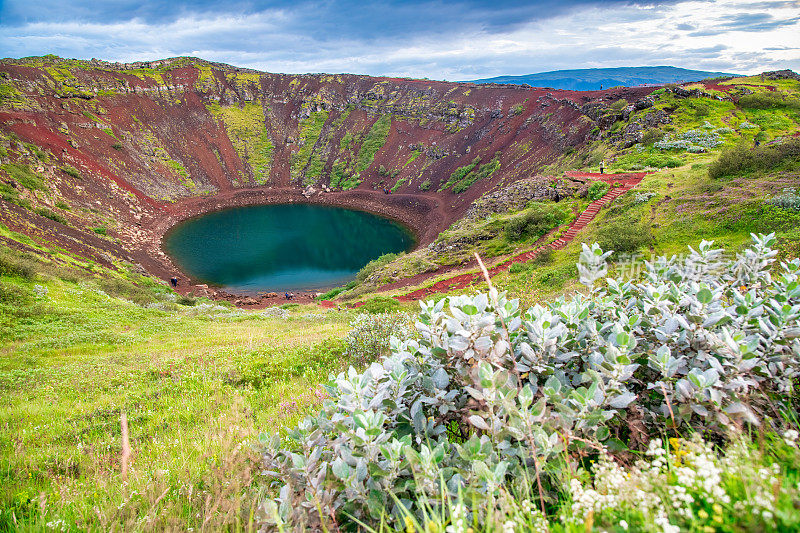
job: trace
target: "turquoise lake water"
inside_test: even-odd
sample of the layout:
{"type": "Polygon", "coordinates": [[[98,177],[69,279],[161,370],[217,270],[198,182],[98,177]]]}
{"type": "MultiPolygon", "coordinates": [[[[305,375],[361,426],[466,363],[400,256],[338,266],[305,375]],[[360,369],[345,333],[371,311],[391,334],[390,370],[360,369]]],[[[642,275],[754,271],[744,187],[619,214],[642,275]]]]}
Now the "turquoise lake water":
{"type": "Polygon", "coordinates": [[[164,238],[164,249],[181,269],[195,280],[242,292],[319,290],[343,285],[350,281],[365,264],[385,253],[407,251],[414,247],[414,238],[407,229],[393,221],[368,213],[340,208],[309,205],[270,205],[233,208],[207,214],[178,224],[164,238]]]}

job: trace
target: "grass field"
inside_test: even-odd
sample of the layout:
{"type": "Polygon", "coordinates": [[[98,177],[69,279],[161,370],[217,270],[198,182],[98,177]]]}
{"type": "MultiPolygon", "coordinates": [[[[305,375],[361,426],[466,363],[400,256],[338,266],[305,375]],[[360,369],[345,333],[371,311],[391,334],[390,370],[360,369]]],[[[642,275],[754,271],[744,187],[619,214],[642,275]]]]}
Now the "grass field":
{"type": "Polygon", "coordinates": [[[277,311],[286,317],[268,316],[276,311],[245,313],[202,305],[167,311],[149,309],[103,294],[88,278],[75,283],[36,273],[30,279],[6,275],[1,277],[4,299],[0,312],[3,335],[0,369],[0,504],[2,510],[0,529],[58,529],[59,519],[73,528],[124,529],[137,526],[182,529],[236,524],[257,501],[257,457],[252,448],[260,431],[274,431],[300,417],[307,408],[320,402],[317,385],[345,366],[342,340],[353,313],[332,311],[322,314],[316,305],[277,311]],[[127,413],[133,457],[127,481],[121,479],[121,412],[127,413]],[[10,303],[10,292],[24,295],[10,303]]]}

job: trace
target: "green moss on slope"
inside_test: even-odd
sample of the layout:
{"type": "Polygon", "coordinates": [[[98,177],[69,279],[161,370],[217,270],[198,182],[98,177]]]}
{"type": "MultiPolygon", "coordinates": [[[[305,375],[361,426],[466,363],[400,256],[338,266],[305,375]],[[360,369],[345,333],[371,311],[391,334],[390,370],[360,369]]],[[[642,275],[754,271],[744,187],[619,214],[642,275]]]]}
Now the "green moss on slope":
{"type": "Polygon", "coordinates": [[[259,184],[265,184],[269,181],[273,147],[266,129],[264,111],[260,104],[254,103],[247,103],[242,107],[223,107],[216,103],[207,105],[209,112],[224,124],[231,142],[242,160],[250,165],[255,182],[259,184]]]}
{"type": "MultiPolygon", "coordinates": [[[[323,127],[328,117],[328,110],[311,112],[309,117],[300,123],[300,150],[293,155],[291,161],[291,176],[292,180],[296,180],[302,175],[305,168],[309,163],[314,147],[321,133],[323,127]]],[[[306,174],[309,182],[315,182],[321,172],[321,165],[315,161],[306,174]]]]}
{"type": "Polygon", "coordinates": [[[384,115],[374,123],[370,130],[367,134],[359,150],[356,170],[360,173],[368,168],[372,163],[376,154],[385,143],[391,126],[391,115],[384,115]]]}

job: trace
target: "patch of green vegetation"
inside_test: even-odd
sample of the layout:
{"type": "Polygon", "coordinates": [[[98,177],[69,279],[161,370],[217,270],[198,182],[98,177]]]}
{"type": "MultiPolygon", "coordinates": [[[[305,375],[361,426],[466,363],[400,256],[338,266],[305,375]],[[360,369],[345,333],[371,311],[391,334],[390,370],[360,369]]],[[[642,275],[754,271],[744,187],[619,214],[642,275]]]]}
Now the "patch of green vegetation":
{"type": "Polygon", "coordinates": [[[234,106],[221,106],[216,101],[206,106],[210,113],[224,124],[227,133],[240,158],[250,166],[256,183],[265,184],[269,181],[273,147],[266,128],[264,110],[259,103],[247,102],[242,107],[234,106]]]}
{"type": "Polygon", "coordinates": [[[610,105],[609,109],[617,113],[621,112],[628,104],[627,100],[624,99],[624,98],[620,98],[622,99],[617,100],[610,105]]]}
{"type": "Polygon", "coordinates": [[[69,70],[69,66],[61,64],[57,66],[50,66],[43,68],[56,82],[64,84],[70,84],[78,78],[69,70]]]}
{"type": "MultiPolygon", "coordinates": [[[[335,131],[339,129],[347,119],[352,111],[355,107],[351,105],[348,105],[331,124],[331,130],[335,131]]],[[[340,146],[343,148],[345,146],[340,146]]],[[[346,136],[350,133],[349,133],[344,136],[346,136]]]]}
{"type": "Polygon", "coordinates": [[[68,225],[67,220],[62,216],[45,208],[37,208],[35,211],[37,214],[43,217],[54,221],[64,225],[68,225]]]}
{"type": "Polygon", "coordinates": [[[800,109],[800,98],[796,95],[785,95],[778,91],[758,91],[751,94],[740,96],[738,103],[741,108],[761,110],[786,108],[796,110],[800,109]]]}
{"type": "Polygon", "coordinates": [[[216,84],[216,79],[210,66],[203,62],[196,62],[191,65],[196,68],[198,72],[197,78],[194,85],[195,88],[201,91],[206,91],[212,89],[216,84]]]}
{"type": "Polygon", "coordinates": [[[143,81],[151,81],[159,86],[168,85],[164,77],[164,71],[148,68],[139,68],[137,69],[131,69],[118,71],[123,74],[137,77],[143,81]]]}
{"type": "Polygon", "coordinates": [[[358,272],[356,276],[356,282],[362,283],[375,272],[383,266],[395,260],[405,254],[401,253],[387,253],[371,261],[358,272]]]}
{"type": "Polygon", "coordinates": [[[0,250],[0,276],[10,276],[22,278],[28,280],[34,279],[38,272],[38,263],[29,256],[18,252],[12,252],[9,248],[2,247],[0,250]]]}
{"type": "Polygon", "coordinates": [[[115,139],[118,139],[111,128],[105,127],[107,128],[102,128],[102,132],[103,131],[110,136],[115,139]]]}
{"type": "Polygon", "coordinates": [[[395,311],[400,308],[400,302],[393,298],[382,296],[378,296],[366,300],[363,305],[358,308],[360,310],[366,312],[375,314],[380,313],[385,313],[395,311]]]}
{"type": "Polygon", "coordinates": [[[99,226],[92,228],[93,232],[100,235],[106,236],[107,234],[107,228],[104,226],[99,226]]]}
{"type": "Polygon", "coordinates": [[[123,146],[119,143],[115,143],[111,145],[112,148],[118,151],[122,151],[123,150],[123,146]]]}
{"type": "Polygon", "coordinates": [[[448,189],[466,177],[477,165],[480,161],[480,156],[476,156],[470,164],[459,167],[455,170],[447,181],[439,188],[439,192],[448,189]]]}
{"type": "Polygon", "coordinates": [[[587,198],[591,201],[595,201],[601,198],[609,191],[610,185],[605,182],[599,181],[597,182],[593,182],[589,187],[587,193],[587,198]]]}
{"type": "Polygon", "coordinates": [[[87,110],[81,110],[82,115],[91,120],[96,122],[100,122],[99,118],[87,110]]]}
{"type": "Polygon", "coordinates": [[[307,178],[313,182],[316,182],[321,175],[324,168],[325,163],[319,154],[312,154],[309,161],[305,174],[307,178]]]}
{"type": "Polygon", "coordinates": [[[525,239],[537,240],[551,230],[566,221],[570,214],[556,203],[548,202],[533,202],[528,208],[506,221],[503,228],[504,234],[509,241],[519,241],[525,239]]]}
{"type": "Polygon", "coordinates": [[[783,109],[761,110],[754,109],[746,111],[746,116],[748,121],[759,126],[760,130],[756,138],[760,141],[768,141],[779,137],[797,128],[800,123],[800,113],[783,109]]]}
{"type": "MultiPolygon", "coordinates": [[[[766,203],[744,203],[734,207],[720,224],[724,230],[745,234],[754,233],[769,233],[776,232],[780,234],[793,233],[800,227],[800,211],[780,207],[766,203]]],[[[792,236],[796,242],[800,242],[796,234],[792,236]]]]}
{"type": "Polygon", "coordinates": [[[377,152],[382,148],[385,143],[389,133],[391,125],[391,115],[384,115],[377,120],[372,126],[366,135],[359,150],[357,159],[356,172],[359,173],[367,169],[372,163],[377,152]]]}
{"type": "Polygon", "coordinates": [[[25,209],[31,209],[31,203],[26,199],[20,198],[18,190],[5,182],[0,182],[0,198],[17,205],[25,209]]]}
{"type": "Polygon", "coordinates": [[[736,109],[735,105],[730,101],[704,97],[680,98],[669,92],[659,95],[654,108],[644,109],[632,115],[633,119],[640,119],[654,110],[667,110],[672,118],[672,123],[681,131],[702,128],[706,121],[716,126],[722,126],[726,125],[725,119],[730,116],[736,109]]]}
{"type": "Polygon", "coordinates": [[[345,150],[349,149],[354,139],[351,133],[347,132],[341,139],[339,144],[340,148],[340,150],[345,150]]]}
{"type": "Polygon", "coordinates": [[[499,158],[499,154],[497,154],[490,162],[483,164],[476,170],[469,173],[463,178],[454,184],[452,189],[454,193],[458,194],[467,190],[473,184],[478,181],[489,179],[500,166],[499,158]]]}
{"type": "Polygon", "coordinates": [[[783,170],[796,172],[800,170],[800,138],[788,138],[780,143],[771,145],[753,146],[742,143],[731,149],[723,151],[717,160],[708,167],[708,175],[714,179],[783,170]]]}
{"type": "Polygon", "coordinates": [[[490,178],[495,171],[500,168],[499,155],[499,151],[490,162],[481,165],[476,169],[480,159],[479,155],[470,164],[460,167],[453,172],[448,180],[439,188],[439,192],[446,190],[452,187],[453,192],[457,194],[465,191],[476,182],[490,178]]]}
{"type": "Polygon", "coordinates": [[[346,285],[341,287],[336,287],[316,297],[317,300],[330,300],[336,297],[344,292],[352,289],[360,283],[356,280],[353,280],[346,285]]]}
{"type": "Polygon", "coordinates": [[[189,174],[180,162],[167,158],[166,163],[167,165],[183,178],[188,178],[189,174]]]}
{"type": "Polygon", "coordinates": [[[227,76],[228,81],[234,85],[237,86],[253,85],[260,86],[261,75],[260,73],[236,71],[227,76]]]}
{"type": "Polygon", "coordinates": [[[395,192],[405,185],[410,179],[409,177],[405,177],[398,180],[397,181],[391,188],[391,192],[395,192]]]}
{"type": "Polygon", "coordinates": [[[0,80],[0,106],[4,107],[19,108],[23,108],[27,105],[25,97],[14,87],[10,83],[2,82],[0,80]]]}
{"type": "Polygon", "coordinates": [[[336,287],[320,295],[315,299],[320,300],[330,300],[334,298],[346,290],[345,287],[336,287]]]}
{"type": "Polygon", "coordinates": [[[612,250],[616,253],[621,254],[629,254],[635,252],[641,248],[653,244],[653,238],[647,225],[642,223],[635,219],[622,218],[606,223],[597,231],[597,241],[604,250],[612,250]]]}
{"type": "Polygon", "coordinates": [[[349,190],[358,186],[361,182],[358,174],[352,174],[349,169],[346,161],[340,160],[337,159],[331,169],[330,186],[334,188],[340,188],[343,190],[349,190]]]}
{"type": "Polygon", "coordinates": [[[620,156],[609,167],[615,170],[626,170],[630,171],[641,170],[648,168],[653,168],[657,169],[664,168],[677,168],[685,163],[681,157],[653,149],[653,150],[641,152],[633,152],[620,156]]]}
{"type": "Polygon", "coordinates": [[[66,211],[70,211],[71,207],[66,202],[62,201],[58,201],[55,203],[55,207],[62,210],[66,211]]]}
{"type": "Polygon", "coordinates": [[[422,152],[421,150],[414,150],[408,160],[403,164],[402,168],[404,168],[414,161],[422,152]]]}
{"type": "Polygon", "coordinates": [[[419,190],[421,191],[425,191],[429,190],[432,184],[430,179],[425,179],[419,186],[419,190]]]}
{"type": "Polygon", "coordinates": [[[40,176],[31,170],[29,166],[23,163],[9,163],[0,165],[0,169],[4,170],[9,176],[13,180],[23,187],[30,190],[45,190],[45,185],[40,176]]]}
{"type": "Polygon", "coordinates": [[[83,180],[81,173],[75,168],[68,164],[63,165],[59,169],[68,175],[80,180],[83,180]]]}
{"type": "Polygon", "coordinates": [[[534,305],[539,302],[540,298],[561,293],[567,288],[576,284],[577,272],[575,265],[569,262],[569,257],[564,257],[563,253],[556,253],[557,259],[553,258],[552,254],[544,253],[525,263],[515,263],[504,273],[498,275],[494,281],[498,287],[520,296],[520,301],[526,305],[534,305]]]}
{"type": "Polygon", "coordinates": [[[33,144],[29,143],[23,143],[24,147],[32,154],[38,159],[43,162],[48,162],[48,156],[46,152],[37,146],[33,144]]]}
{"type": "MultiPolygon", "coordinates": [[[[290,168],[291,176],[293,180],[299,179],[310,160],[315,146],[330,112],[326,110],[311,112],[308,118],[300,122],[300,129],[299,133],[300,141],[300,147],[298,151],[292,155],[291,159],[290,168]]],[[[316,182],[315,177],[306,175],[307,180],[306,184],[316,182]]]]}

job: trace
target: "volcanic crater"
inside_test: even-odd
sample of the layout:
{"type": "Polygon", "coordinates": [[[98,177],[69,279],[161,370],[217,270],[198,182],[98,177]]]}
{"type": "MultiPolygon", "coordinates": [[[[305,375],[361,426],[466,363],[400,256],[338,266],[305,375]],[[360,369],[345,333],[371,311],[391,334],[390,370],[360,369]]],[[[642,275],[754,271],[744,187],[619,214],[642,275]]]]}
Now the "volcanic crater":
{"type": "MultiPolygon", "coordinates": [[[[109,267],[125,262],[162,280],[174,275],[187,279],[162,248],[162,236],[180,220],[235,206],[304,203],[363,210],[399,221],[413,232],[422,247],[461,217],[476,198],[520,179],[537,175],[558,157],[591,141],[608,123],[608,105],[622,98],[633,103],[647,96],[655,87],[624,88],[583,92],[519,86],[328,74],[287,75],[261,72],[190,58],[124,64],[47,57],[0,60],[0,131],[9,148],[34,144],[44,155],[35,170],[45,178],[44,191],[21,191],[46,205],[62,202],[72,206],[64,215],[65,225],[10,202],[0,202],[0,217],[9,229],[40,239],[109,267]]],[[[204,292],[205,287],[185,285],[181,289],[204,292]]],[[[0,235],[11,247],[21,245],[0,235]]]]}

